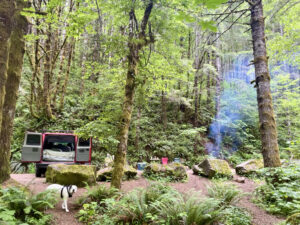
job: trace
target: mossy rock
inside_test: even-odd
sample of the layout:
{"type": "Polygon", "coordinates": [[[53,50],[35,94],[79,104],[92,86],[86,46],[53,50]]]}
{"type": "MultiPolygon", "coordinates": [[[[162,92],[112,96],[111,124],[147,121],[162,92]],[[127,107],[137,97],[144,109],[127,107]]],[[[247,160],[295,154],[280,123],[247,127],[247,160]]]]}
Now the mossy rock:
{"type": "MultiPolygon", "coordinates": [[[[112,177],[113,167],[109,167],[102,169],[98,171],[97,172],[97,181],[110,181],[112,177]]],[[[124,169],[124,173],[123,180],[128,180],[133,179],[135,178],[137,174],[137,170],[136,169],[129,165],[125,165],[124,169]]]]}
{"type": "Polygon", "coordinates": [[[264,167],[263,160],[261,159],[252,159],[237,165],[235,169],[237,174],[241,175],[245,175],[256,174],[258,170],[263,168],[264,167]]]}
{"type": "Polygon", "coordinates": [[[92,165],[76,165],[56,164],[52,164],[47,167],[46,178],[46,182],[53,183],[57,183],[63,185],[76,185],[79,187],[84,187],[86,182],[89,185],[94,185],[96,182],[96,167],[92,165]]]}
{"type": "Polygon", "coordinates": [[[296,213],[292,215],[287,218],[286,224],[289,225],[300,225],[300,213],[296,213]]]}
{"type": "Polygon", "coordinates": [[[201,168],[197,165],[193,165],[192,170],[193,170],[193,174],[196,175],[202,175],[203,173],[203,169],[201,168]]]}
{"type": "Polygon", "coordinates": [[[232,178],[233,176],[231,169],[227,161],[218,159],[206,159],[199,164],[199,168],[201,168],[203,173],[202,174],[207,177],[209,178],[218,177],[223,177],[232,178]]]}
{"type": "Polygon", "coordinates": [[[163,165],[156,163],[151,163],[146,166],[144,170],[143,176],[154,179],[165,178],[169,178],[170,180],[177,181],[181,181],[186,179],[187,177],[187,175],[185,167],[180,163],[173,163],[165,165],[163,165]]]}

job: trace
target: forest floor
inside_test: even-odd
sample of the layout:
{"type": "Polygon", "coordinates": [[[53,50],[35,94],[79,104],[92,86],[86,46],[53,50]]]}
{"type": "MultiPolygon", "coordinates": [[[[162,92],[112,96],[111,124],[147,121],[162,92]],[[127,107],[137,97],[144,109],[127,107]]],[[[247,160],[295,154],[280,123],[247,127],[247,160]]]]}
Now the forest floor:
{"type": "MultiPolygon", "coordinates": [[[[244,183],[239,183],[232,181],[224,181],[229,182],[236,184],[239,189],[246,194],[240,201],[237,205],[245,209],[253,216],[252,225],[275,225],[284,220],[284,219],[267,213],[267,212],[257,206],[250,201],[252,197],[255,189],[258,185],[253,180],[246,179],[244,183]]],[[[54,218],[54,225],[80,225],[81,223],[75,217],[78,211],[75,207],[74,203],[76,199],[83,194],[87,190],[84,188],[79,188],[73,198],[69,200],[68,205],[70,212],[68,213],[61,209],[61,202],[58,203],[55,208],[47,211],[47,213],[52,214],[54,218]]],[[[192,170],[188,170],[188,181],[184,183],[171,183],[170,185],[182,193],[186,193],[196,191],[201,191],[203,195],[207,195],[207,186],[209,186],[211,182],[209,179],[202,177],[197,176],[192,174],[192,170]]],[[[34,174],[12,174],[11,178],[21,184],[26,186],[35,194],[45,190],[48,185],[46,182],[45,178],[36,178],[34,174]]],[[[139,172],[137,180],[125,181],[122,184],[122,190],[125,192],[131,191],[132,189],[140,187],[147,187],[150,182],[141,176],[139,172]]],[[[99,184],[104,184],[109,186],[110,184],[106,182],[99,182],[99,184]]]]}

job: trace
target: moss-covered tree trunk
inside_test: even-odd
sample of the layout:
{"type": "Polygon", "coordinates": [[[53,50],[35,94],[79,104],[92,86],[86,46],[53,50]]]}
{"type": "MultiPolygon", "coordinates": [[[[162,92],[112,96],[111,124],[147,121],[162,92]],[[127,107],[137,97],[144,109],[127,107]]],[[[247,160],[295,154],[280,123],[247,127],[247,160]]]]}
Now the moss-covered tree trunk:
{"type": "Polygon", "coordinates": [[[194,95],[194,114],[193,123],[194,127],[197,127],[198,125],[198,117],[199,99],[199,84],[200,70],[199,72],[200,66],[200,40],[201,42],[200,34],[200,30],[199,26],[196,26],[195,31],[195,52],[194,67],[196,70],[194,80],[194,87],[193,85],[194,91],[193,89],[194,95]]]}
{"type": "Polygon", "coordinates": [[[2,111],[4,102],[5,94],[5,87],[7,76],[8,63],[9,49],[10,42],[9,41],[13,25],[13,19],[12,21],[14,11],[15,9],[15,4],[13,0],[0,0],[0,125],[2,122],[2,111]]]}
{"type": "Polygon", "coordinates": [[[14,20],[14,26],[12,30],[10,41],[11,43],[9,51],[9,58],[7,74],[8,74],[7,81],[5,86],[6,92],[3,108],[2,116],[3,116],[1,127],[2,132],[0,132],[0,183],[4,181],[9,178],[10,172],[10,143],[12,135],[13,129],[13,124],[16,106],[17,95],[21,76],[23,61],[24,51],[25,44],[23,36],[27,30],[28,21],[25,17],[20,15],[20,11],[22,10],[25,5],[22,0],[17,0],[17,9],[13,18],[14,20]]]}
{"type": "Polygon", "coordinates": [[[64,107],[64,99],[67,87],[69,80],[70,71],[71,67],[73,52],[73,50],[75,46],[75,41],[73,38],[70,44],[69,43],[68,54],[68,59],[66,71],[64,82],[61,89],[60,95],[60,99],[59,110],[62,111],[64,107]]]}
{"type": "Polygon", "coordinates": [[[114,167],[113,171],[112,176],[111,186],[121,189],[121,183],[123,175],[126,158],[128,135],[134,103],[134,97],[136,85],[135,80],[138,74],[139,52],[143,47],[154,41],[152,38],[151,30],[149,29],[150,42],[146,36],[146,29],[148,22],[153,6],[153,2],[154,1],[150,0],[147,4],[144,14],[143,19],[140,26],[140,32],[137,33],[137,29],[136,18],[134,9],[131,9],[129,16],[129,38],[128,43],[129,53],[127,57],[128,62],[127,77],[126,76],[125,94],[120,122],[119,136],[118,137],[119,142],[115,156],[114,163],[114,167]],[[138,42],[134,37],[138,37],[138,42]]]}
{"type": "Polygon", "coordinates": [[[52,119],[53,115],[52,116],[52,111],[50,103],[50,92],[51,72],[51,60],[52,62],[51,55],[51,43],[52,37],[51,30],[51,26],[49,25],[47,33],[47,38],[45,42],[45,48],[46,54],[45,52],[44,67],[43,87],[43,115],[48,119],[52,119]]]}
{"type": "Polygon", "coordinates": [[[262,151],[264,162],[265,167],[276,167],[281,165],[280,161],[278,144],[277,139],[277,134],[276,125],[272,103],[272,100],[270,86],[270,76],[268,68],[268,60],[266,48],[266,43],[264,21],[262,0],[254,0],[249,2],[251,10],[251,28],[253,44],[253,52],[254,58],[253,62],[255,67],[255,73],[257,92],[258,109],[259,115],[260,129],[262,145],[262,151]]]}

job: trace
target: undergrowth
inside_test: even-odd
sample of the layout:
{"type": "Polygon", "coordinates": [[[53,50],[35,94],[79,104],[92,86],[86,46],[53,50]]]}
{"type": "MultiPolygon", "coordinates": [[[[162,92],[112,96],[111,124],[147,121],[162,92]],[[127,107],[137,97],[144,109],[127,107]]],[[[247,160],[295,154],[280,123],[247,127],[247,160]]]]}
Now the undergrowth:
{"type": "Polygon", "coordinates": [[[104,225],[117,224],[124,224],[145,225],[150,224],[163,225],[208,225],[216,222],[228,225],[251,225],[251,216],[242,209],[237,208],[233,205],[239,198],[240,194],[234,186],[215,184],[211,189],[209,198],[203,197],[199,192],[195,192],[184,194],[180,193],[173,188],[162,183],[153,183],[145,189],[136,189],[118,198],[105,198],[99,202],[93,201],[89,203],[83,204],[83,208],[79,211],[78,215],[79,221],[89,225],[95,225],[100,224],[104,225]],[[214,189],[220,188],[222,195],[214,189]]]}
{"type": "Polygon", "coordinates": [[[254,201],[261,206],[271,213],[285,215],[291,215],[295,213],[300,212],[300,167],[295,165],[290,165],[286,167],[273,168],[265,170],[265,176],[266,184],[256,189],[256,198],[254,201]]]}
{"type": "Polygon", "coordinates": [[[21,188],[14,187],[4,188],[4,189],[0,188],[0,224],[11,225],[35,225],[37,224],[42,225],[46,225],[51,224],[51,215],[47,215],[43,212],[49,208],[53,208],[57,201],[57,199],[54,192],[49,191],[41,192],[36,195],[32,195],[28,193],[25,189],[21,188]]]}

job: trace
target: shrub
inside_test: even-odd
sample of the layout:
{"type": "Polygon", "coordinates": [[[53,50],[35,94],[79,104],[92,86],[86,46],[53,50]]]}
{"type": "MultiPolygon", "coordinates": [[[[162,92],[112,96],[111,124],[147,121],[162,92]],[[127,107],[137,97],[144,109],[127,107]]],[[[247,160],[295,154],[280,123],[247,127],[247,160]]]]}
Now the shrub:
{"type": "Polygon", "coordinates": [[[11,188],[0,189],[0,223],[4,221],[8,224],[15,225],[24,223],[32,225],[39,224],[43,225],[50,224],[51,220],[51,216],[43,213],[47,208],[53,208],[56,203],[57,199],[54,193],[50,191],[41,192],[37,195],[30,195],[23,189],[18,188],[14,187],[9,187],[11,188]]]}

